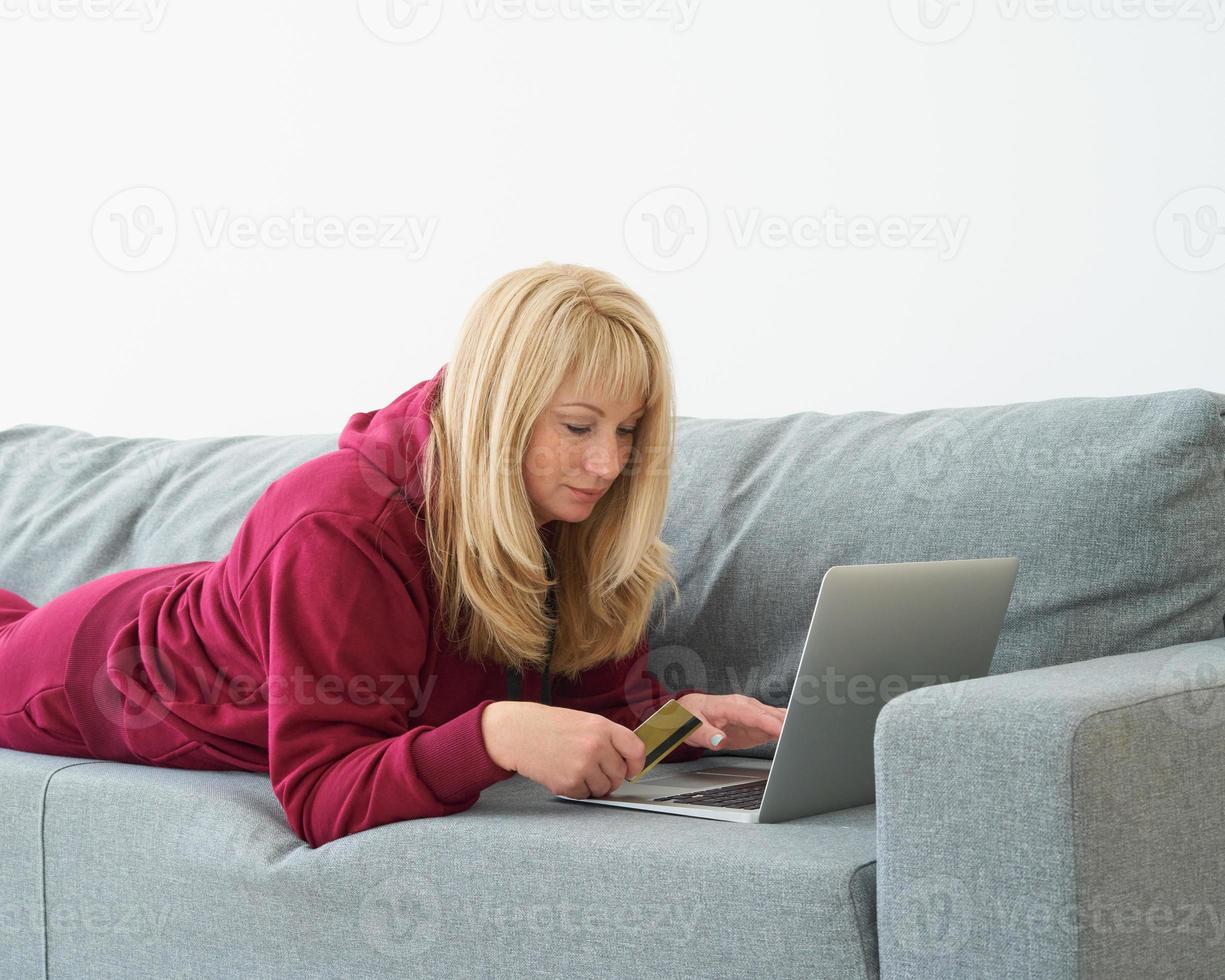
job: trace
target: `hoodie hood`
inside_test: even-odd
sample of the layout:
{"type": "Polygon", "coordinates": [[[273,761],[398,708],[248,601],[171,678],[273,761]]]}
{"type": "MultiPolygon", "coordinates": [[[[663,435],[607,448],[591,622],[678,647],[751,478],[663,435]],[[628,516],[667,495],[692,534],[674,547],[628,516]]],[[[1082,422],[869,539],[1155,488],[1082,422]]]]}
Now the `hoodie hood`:
{"type": "MultiPolygon", "coordinates": [[[[402,489],[405,498],[420,518],[424,518],[424,495],[422,473],[425,449],[431,430],[430,412],[438,394],[447,368],[445,363],[433,377],[422,381],[400,394],[382,409],[352,414],[339,436],[338,449],[352,449],[361,456],[370,484],[383,484],[384,478],[402,489]]],[[[551,543],[556,523],[555,519],[538,528],[541,538],[551,543]]]]}
{"type": "Polygon", "coordinates": [[[420,474],[426,445],[431,429],[429,414],[446,369],[445,363],[432,378],[420,382],[398,396],[387,405],[377,410],[353,414],[339,436],[338,448],[355,450],[369,468],[368,479],[382,476],[404,490],[405,497],[420,516],[424,502],[424,492],[420,474]]]}

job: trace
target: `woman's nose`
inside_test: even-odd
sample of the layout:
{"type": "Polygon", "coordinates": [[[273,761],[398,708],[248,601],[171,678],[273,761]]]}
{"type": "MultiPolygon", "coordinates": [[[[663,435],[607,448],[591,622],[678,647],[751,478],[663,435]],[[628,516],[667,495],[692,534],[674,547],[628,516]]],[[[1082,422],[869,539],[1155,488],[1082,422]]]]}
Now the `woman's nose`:
{"type": "Polygon", "coordinates": [[[619,472],[620,467],[615,440],[611,449],[603,446],[591,450],[583,457],[583,467],[586,472],[606,483],[614,479],[619,472]]]}

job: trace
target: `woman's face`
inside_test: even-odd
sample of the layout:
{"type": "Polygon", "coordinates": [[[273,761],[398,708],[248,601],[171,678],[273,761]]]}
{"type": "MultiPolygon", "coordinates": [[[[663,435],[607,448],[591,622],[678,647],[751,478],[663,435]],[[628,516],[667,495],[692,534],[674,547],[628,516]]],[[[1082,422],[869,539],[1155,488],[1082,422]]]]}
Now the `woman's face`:
{"type": "Polygon", "coordinates": [[[523,476],[538,527],[555,519],[577,523],[590,515],[600,497],[575,492],[581,490],[606,491],[626,465],[634,442],[633,430],[645,409],[643,402],[609,402],[576,392],[569,376],[535,424],[524,460],[523,476]]]}

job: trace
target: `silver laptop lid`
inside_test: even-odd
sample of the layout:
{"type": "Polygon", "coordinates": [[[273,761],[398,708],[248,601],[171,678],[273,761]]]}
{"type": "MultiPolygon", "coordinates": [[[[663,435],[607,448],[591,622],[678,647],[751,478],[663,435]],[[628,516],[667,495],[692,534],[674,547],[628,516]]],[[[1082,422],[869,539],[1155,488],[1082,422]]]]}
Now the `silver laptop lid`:
{"type": "Polygon", "coordinates": [[[985,676],[989,671],[1020,564],[1015,557],[832,566],[823,577],[759,814],[759,822],[772,822],[874,802],[873,740],[876,718],[885,703],[905,691],[938,683],[985,676]]]}

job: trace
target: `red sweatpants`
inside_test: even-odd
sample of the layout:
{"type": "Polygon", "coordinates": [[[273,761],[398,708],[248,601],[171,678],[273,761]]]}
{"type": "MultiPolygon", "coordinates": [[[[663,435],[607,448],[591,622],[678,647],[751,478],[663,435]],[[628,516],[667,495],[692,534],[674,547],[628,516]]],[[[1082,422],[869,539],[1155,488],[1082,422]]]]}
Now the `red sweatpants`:
{"type": "MultiPolygon", "coordinates": [[[[110,641],[138,615],[140,595],[168,577],[166,569],[129,569],[91,580],[37,607],[16,593],[0,588],[0,747],[45,754],[144,763],[147,757],[133,752],[124,718],[127,709],[117,689],[107,682],[105,659],[110,641]]],[[[152,729],[142,732],[142,746],[147,752],[161,747],[150,741],[162,737],[152,729]]],[[[167,751],[183,737],[166,727],[167,751]]]]}

